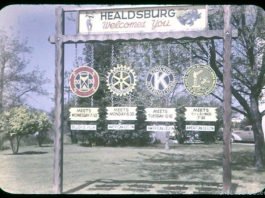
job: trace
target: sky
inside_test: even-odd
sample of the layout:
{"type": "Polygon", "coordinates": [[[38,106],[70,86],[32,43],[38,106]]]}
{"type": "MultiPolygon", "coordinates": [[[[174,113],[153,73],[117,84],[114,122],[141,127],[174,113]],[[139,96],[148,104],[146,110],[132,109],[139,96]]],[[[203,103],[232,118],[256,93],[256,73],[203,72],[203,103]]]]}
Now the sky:
{"type": "MultiPolygon", "coordinates": [[[[8,32],[12,27],[14,32],[18,32],[19,37],[22,39],[28,38],[28,46],[33,48],[30,59],[30,63],[27,68],[28,71],[32,70],[36,65],[41,69],[39,70],[45,71],[45,76],[51,81],[43,86],[49,93],[47,96],[40,96],[31,93],[26,102],[29,106],[49,112],[54,108],[54,102],[53,100],[55,88],[54,84],[55,72],[55,45],[48,41],[48,37],[55,34],[55,9],[58,5],[39,4],[33,5],[26,4],[24,5],[10,5],[1,9],[0,12],[0,29],[4,29],[8,32]]],[[[65,45],[65,70],[70,72],[74,69],[75,51],[75,44],[65,45]]],[[[66,33],[74,33],[70,30],[76,30],[75,22],[67,21],[66,29],[66,33]]],[[[77,47],[77,56],[82,56],[82,45],[80,43],[77,47]]],[[[88,4],[90,5],[81,5],[93,8],[99,5],[88,4]]],[[[65,92],[65,99],[66,101],[69,95],[65,92]]],[[[62,6],[79,6],[77,5],[59,5],[62,6]]]]}
{"type": "MultiPolygon", "coordinates": [[[[22,39],[28,39],[28,46],[33,48],[32,52],[30,56],[30,63],[27,68],[28,71],[32,70],[35,66],[39,67],[41,71],[45,71],[45,76],[51,81],[43,86],[49,93],[49,96],[39,96],[35,94],[30,93],[30,99],[28,96],[26,103],[31,106],[35,108],[43,110],[47,112],[51,111],[54,107],[54,103],[52,99],[54,97],[55,85],[54,87],[55,71],[55,45],[50,43],[48,40],[49,36],[54,35],[55,33],[55,9],[57,5],[45,5],[38,4],[34,5],[10,5],[5,7],[0,10],[0,29],[5,29],[6,32],[10,32],[11,27],[13,32],[18,32],[18,36],[22,39]]],[[[73,68],[73,62],[75,59],[75,46],[71,44],[65,46],[65,70],[70,72],[73,68]]],[[[78,44],[77,51],[78,49],[77,55],[81,57],[82,51],[82,46],[78,44]]],[[[73,26],[74,22],[69,22],[68,29],[72,27],[75,29],[73,26]]],[[[98,5],[89,5],[89,7],[93,7],[98,5]]],[[[59,5],[62,6],[74,6],[72,5],[59,5]]],[[[67,95],[65,92],[65,97],[67,101],[67,95]]]]}

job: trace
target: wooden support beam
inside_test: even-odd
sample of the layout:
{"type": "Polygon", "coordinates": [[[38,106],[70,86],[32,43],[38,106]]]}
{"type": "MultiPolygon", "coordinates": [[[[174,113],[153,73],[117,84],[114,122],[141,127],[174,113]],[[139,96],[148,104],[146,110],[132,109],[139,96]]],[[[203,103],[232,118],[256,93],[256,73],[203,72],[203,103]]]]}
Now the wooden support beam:
{"type": "Polygon", "coordinates": [[[223,82],[224,86],[223,93],[224,100],[223,104],[224,110],[223,120],[224,124],[223,141],[223,193],[226,194],[231,194],[231,141],[230,143],[231,135],[231,59],[231,29],[232,31],[231,24],[231,13],[230,6],[225,4],[224,9],[224,52],[223,56],[224,60],[224,75],[223,82]]]}
{"type": "MultiPolygon", "coordinates": [[[[206,38],[223,39],[225,35],[224,34],[223,30],[209,30],[205,31],[190,31],[170,32],[166,32],[160,33],[162,32],[144,33],[138,33],[116,34],[112,33],[98,34],[79,34],[74,36],[72,35],[62,35],[62,42],[70,44],[71,43],[83,43],[91,41],[101,41],[122,40],[133,40],[154,39],[199,39],[206,38]]],[[[49,42],[54,43],[56,42],[56,36],[50,36],[49,38],[49,42]]],[[[235,38],[239,35],[237,30],[233,30],[232,33],[232,37],[235,38]]]]}
{"type": "Polygon", "coordinates": [[[63,118],[64,96],[64,46],[63,42],[61,38],[64,33],[64,13],[62,8],[58,7],[56,10],[56,37],[55,44],[56,48],[55,63],[56,67],[55,72],[55,129],[54,152],[54,189],[54,193],[61,194],[63,189],[63,118]]]}

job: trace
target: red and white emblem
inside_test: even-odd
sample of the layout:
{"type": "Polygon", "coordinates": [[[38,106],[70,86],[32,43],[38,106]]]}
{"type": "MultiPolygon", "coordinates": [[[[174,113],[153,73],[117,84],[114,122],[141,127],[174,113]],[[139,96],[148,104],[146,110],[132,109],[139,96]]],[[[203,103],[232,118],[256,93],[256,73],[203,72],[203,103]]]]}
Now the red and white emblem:
{"type": "Polygon", "coordinates": [[[71,74],[69,82],[70,86],[71,89],[73,93],[80,97],[88,97],[93,95],[97,90],[99,86],[99,78],[98,74],[93,68],[86,66],[83,66],[76,68],[71,74]]]}

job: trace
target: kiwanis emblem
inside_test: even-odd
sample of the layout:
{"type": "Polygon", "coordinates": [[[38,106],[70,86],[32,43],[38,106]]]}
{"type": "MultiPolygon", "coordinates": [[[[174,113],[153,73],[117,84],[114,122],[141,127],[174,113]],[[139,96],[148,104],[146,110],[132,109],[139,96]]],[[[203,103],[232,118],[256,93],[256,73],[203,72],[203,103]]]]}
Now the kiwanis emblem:
{"type": "Polygon", "coordinates": [[[184,77],[184,84],[188,92],[196,96],[201,96],[210,94],[215,88],[216,82],[216,75],[212,68],[211,67],[206,65],[201,65],[197,64],[195,65],[194,65],[189,68],[188,69],[184,77]]]}
{"type": "Polygon", "coordinates": [[[80,67],[75,69],[72,73],[70,77],[70,82],[69,80],[70,87],[73,93],[80,97],[88,97],[94,94],[97,90],[99,86],[99,78],[98,74],[93,68],[86,66],[82,66],[80,67]]]}
{"type": "Polygon", "coordinates": [[[170,94],[174,89],[176,84],[176,80],[175,76],[173,72],[170,68],[163,66],[157,66],[150,69],[146,76],[146,85],[148,90],[154,95],[160,96],[164,96],[170,94]]]}
{"type": "Polygon", "coordinates": [[[107,80],[107,85],[110,91],[114,94],[120,96],[129,94],[135,88],[136,84],[136,76],[134,70],[133,70],[126,66],[120,65],[118,65],[118,66],[114,68],[108,73],[107,80]]]}

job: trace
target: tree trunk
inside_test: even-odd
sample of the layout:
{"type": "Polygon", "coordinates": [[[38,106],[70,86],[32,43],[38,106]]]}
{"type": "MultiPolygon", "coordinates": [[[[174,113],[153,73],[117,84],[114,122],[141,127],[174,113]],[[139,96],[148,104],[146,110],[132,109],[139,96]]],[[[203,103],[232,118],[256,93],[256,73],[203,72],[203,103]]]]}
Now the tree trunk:
{"type": "Polygon", "coordinates": [[[10,137],[10,142],[13,154],[17,154],[19,149],[20,138],[16,135],[14,135],[10,137]]]}
{"type": "Polygon", "coordinates": [[[253,96],[250,97],[251,109],[251,117],[249,118],[252,123],[252,127],[254,135],[255,148],[255,152],[254,157],[255,155],[255,167],[259,169],[261,169],[265,168],[264,149],[264,136],[262,128],[262,118],[258,108],[258,103],[257,99],[253,96]]]}

